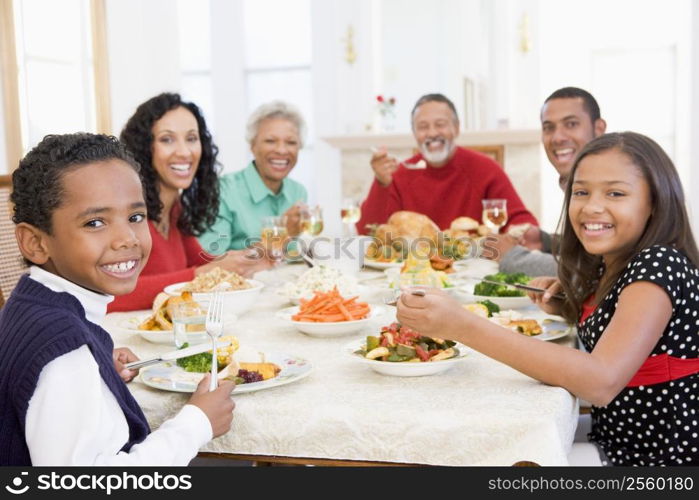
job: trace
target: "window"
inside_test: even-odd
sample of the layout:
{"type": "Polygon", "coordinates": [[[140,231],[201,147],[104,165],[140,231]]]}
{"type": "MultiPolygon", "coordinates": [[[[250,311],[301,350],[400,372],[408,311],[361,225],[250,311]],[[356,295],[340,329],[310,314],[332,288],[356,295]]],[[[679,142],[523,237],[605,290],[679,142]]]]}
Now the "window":
{"type": "Polygon", "coordinates": [[[215,122],[211,75],[211,38],[205,35],[211,32],[210,7],[209,1],[193,0],[177,0],[178,13],[180,62],[182,74],[181,87],[182,98],[186,101],[194,102],[201,109],[204,114],[208,127],[212,127],[215,122]]]}
{"type": "MultiPolygon", "coordinates": [[[[48,133],[69,133],[81,131],[109,131],[108,83],[106,73],[106,45],[104,41],[104,4],[98,0],[64,0],[57,2],[50,0],[1,0],[3,4],[3,25],[11,25],[14,36],[12,41],[5,40],[2,47],[4,60],[13,62],[11,74],[5,82],[5,101],[18,103],[14,110],[5,110],[7,128],[16,131],[9,136],[18,144],[6,144],[12,156],[21,156],[48,133]],[[103,64],[96,64],[96,60],[101,57],[103,64]],[[15,80],[8,85],[9,77],[15,80]]],[[[10,164],[14,166],[19,158],[9,158],[10,164]]]]}
{"type": "MultiPolygon", "coordinates": [[[[290,176],[310,188],[314,185],[313,178],[312,152],[314,132],[313,118],[311,64],[311,9],[310,0],[244,0],[244,14],[245,77],[246,99],[248,115],[261,104],[274,100],[283,100],[297,107],[307,124],[307,136],[297,164],[290,176]]],[[[309,189],[309,198],[315,198],[315,194],[309,189]]],[[[314,199],[308,201],[313,203],[314,199]]]]}

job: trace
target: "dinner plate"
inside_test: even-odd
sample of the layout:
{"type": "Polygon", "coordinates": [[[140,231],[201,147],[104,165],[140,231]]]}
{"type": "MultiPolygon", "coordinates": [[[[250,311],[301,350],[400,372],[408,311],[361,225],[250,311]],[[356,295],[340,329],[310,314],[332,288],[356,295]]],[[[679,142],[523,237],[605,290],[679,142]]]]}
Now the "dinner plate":
{"type": "MultiPolygon", "coordinates": [[[[151,315],[149,311],[124,318],[117,322],[116,326],[125,333],[137,334],[146,340],[153,343],[171,345],[175,346],[174,339],[174,330],[147,330],[137,329],[138,325],[151,315]]],[[[200,332],[187,332],[187,342],[192,345],[211,341],[210,337],[206,334],[205,330],[200,332]]],[[[224,332],[234,324],[236,317],[232,315],[224,315],[224,332]]]]}
{"type": "Polygon", "coordinates": [[[576,329],[574,326],[569,324],[561,317],[547,314],[542,311],[536,311],[536,313],[531,315],[526,315],[526,317],[530,317],[537,320],[542,325],[543,333],[533,337],[543,341],[549,341],[559,339],[567,336],[576,329]]]}
{"type": "Polygon", "coordinates": [[[383,270],[391,268],[396,267],[400,268],[403,264],[403,262],[386,262],[370,260],[365,258],[364,261],[364,265],[367,267],[376,269],[383,270]]]}
{"type": "Polygon", "coordinates": [[[319,337],[338,337],[358,332],[367,325],[369,321],[384,314],[386,311],[382,306],[370,306],[370,311],[367,318],[352,321],[334,322],[315,322],[295,321],[291,319],[294,314],[298,313],[299,307],[296,306],[283,309],[277,312],[277,317],[293,325],[300,331],[310,336],[319,337]]]}
{"type": "MultiPolygon", "coordinates": [[[[284,385],[300,380],[309,375],[313,368],[312,364],[308,360],[287,354],[286,353],[264,353],[264,360],[278,365],[282,369],[276,377],[264,381],[237,385],[233,391],[234,395],[267,389],[284,385]]],[[[169,362],[146,368],[140,371],[140,380],[146,385],[157,389],[176,392],[191,393],[195,391],[198,383],[205,374],[192,372],[187,372],[181,367],[169,362]]]]}
{"type": "Polygon", "coordinates": [[[392,362],[367,359],[362,354],[357,352],[366,345],[366,339],[360,339],[349,343],[343,347],[344,352],[351,358],[366,365],[378,373],[385,375],[403,377],[410,377],[434,375],[445,372],[456,364],[462,362],[468,354],[469,349],[464,345],[457,342],[454,347],[459,350],[459,354],[455,357],[444,360],[429,362],[392,362]]]}
{"type": "Polygon", "coordinates": [[[470,292],[466,292],[462,286],[463,297],[470,302],[478,302],[488,300],[496,304],[503,309],[520,309],[532,306],[533,302],[526,296],[522,297],[508,297],[486,296],[474,295],[470,292]]]}
{"type": "MultiPolygon", "coordinates": [[[[224,313],[240,315],[248,311],[255,303],[265,285],[261,281],[250,279],[245,280],[253,286],[251,288],[221,292],[224,303],[224,313]]],[[[165,287],[164,292],[172,296],[178,296],[182,293],[182,288],[190,282],[178,282],[165,287]]],[[[194,292],[192,295],[193,299],[202,305],[206,306],[210,300],[213,292],[194,292]]]]}
{"type": "Polygon", "coordinates": [[[538,309],[534,309],[531,311],[516,311],[521,315],[523,319],[535,319],[541,324],[543,332],[541,334],[530,336],[543,341],[550,341],[566,337],[574,331],[575,327],[567,323],[562,317],[548,314],[538,309]]]}

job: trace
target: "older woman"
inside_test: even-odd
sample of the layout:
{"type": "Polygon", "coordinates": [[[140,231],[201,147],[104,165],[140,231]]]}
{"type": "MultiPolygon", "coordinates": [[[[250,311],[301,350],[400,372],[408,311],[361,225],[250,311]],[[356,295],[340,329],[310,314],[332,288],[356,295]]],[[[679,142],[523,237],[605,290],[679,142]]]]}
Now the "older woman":
{"type": "Polygon", "coordinates": [[[222,176],[220,183],[220,205],[216,221],[199,239],[204,249],[212,253],[233,249],[243,249],[251,243],[251,239],[260,237],[262,216],[287,215],[289,236],[298,235],[299,206],[307,200],[306,188],[287,176],[296,164],[305,131],[305,123],[299,112],[292,105],[279,101],[273,101],[257,108],[249,118],[247,126],[247,139],[254,159],[245,169],[222,176]]]}
{"type": "Polygon", "coordinates": [[[164,287],[173,283],[192,280],[195,276],[218,267],[248,276],[257,270],[268,268],[271,262],[242,252],[218,252],[216,257],[205,254],[196,238],[215,220],[219,203],[219,195],[216,170],[218,149],[213,142],[202,114],[195,104],[182,101],[178,94],[163,93],[141,104],[125,126],[120,138],[141,165],[141,177],[145,194],[150,234],[153,242],[151,255],[138,280],[136,288],[131,294],[118,297],[109,307],[110,311],[149,309],[155,297],[164,287]]]}

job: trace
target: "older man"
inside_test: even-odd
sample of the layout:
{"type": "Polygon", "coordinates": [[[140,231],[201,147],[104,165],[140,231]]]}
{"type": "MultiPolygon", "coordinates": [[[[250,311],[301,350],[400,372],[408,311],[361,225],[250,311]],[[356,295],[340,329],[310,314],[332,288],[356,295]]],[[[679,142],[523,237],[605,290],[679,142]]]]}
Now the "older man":
{"type": "Polygon", "coordinates": [[[507,199],[508,225],[528,223],[538,225],[537,220],[526,208],[502,168],[487,156],[455,145],[454,141],[459,133],[459,122],[455,107],[449,99],[440,94],[428,94],[418,100],[412,111],[412,129],[420,152],[401,164],[384,150],[378,151],[372,156],[371,165],[375,175],[375,180],[362,207],[362,217],[357,224],[357,230],[361,233],[367,233],[367,225],[384,223],[392,213],[401,210],[409,210],[429,216],[441,229],[449,228],[452,220],[464,215],[480,221],[482,213],[482,199],[497,198],[507,199]]]}
{"type": "MultiPolygon", "coordinates": [[[[555,91],[546,99],[541,111],[542,143],[550,162],[559,174],[559,187],[565,189],[575,159],[580,150],[590,141],[606,131],[606,122],[601,118],[599,105],[593,96],[585,90],[573,87],[565,87],[555,91]]],[[[524,272],[531,276],[555,276],[557,272],[557,263],[551,253],[552,237],[537,227],[531,227],[519,242],[510,236],[502,235],[488,242],[486,248],[492,251],[491,256],[500,263],[500,271],[505,272],[524,272]]]]}

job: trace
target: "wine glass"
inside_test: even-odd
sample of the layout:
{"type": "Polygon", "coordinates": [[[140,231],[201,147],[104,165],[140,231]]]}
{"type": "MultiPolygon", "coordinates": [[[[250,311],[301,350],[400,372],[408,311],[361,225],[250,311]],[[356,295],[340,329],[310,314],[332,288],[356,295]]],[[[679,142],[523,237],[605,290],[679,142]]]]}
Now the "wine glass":
{"type": "MultiPolygon", "coordinates": [[[[268,258],[274,263],[275,267],[284,260],[284,251],[288,239],[287,224],[287,217],[283,215],[281,216],[266,216],[262,218],[261,240],[261,244],[268,258]]],[[[275,270],[275,279],[271,286],[279,285],[275,270]]]]}
{"type": "Polygon", "coordinates": [[[307,207],[300,212],[300,222],[301,232],[306,235],[313,236],[317,236],[323,231],[323,218],[321,206],[316,206],[314,207],[307,207]]]}
{"type": "Polygon", "coordinates": [[[507,208],[507,199],[482,199],[483,210],[482,219],[484,224],[497,234],[499,233],[501,227],[502,227],[506,224],[508,219],[507,208]]]}
{"type": "Polygon", "coordinates": [[[345,198],[342,205],[341,212],[342,221],[345,228],[345,232],[348,236],[352,236],[356,235],[356,223],[361,219],[361,210],[357,201],[352,198],[345,198]]]}

